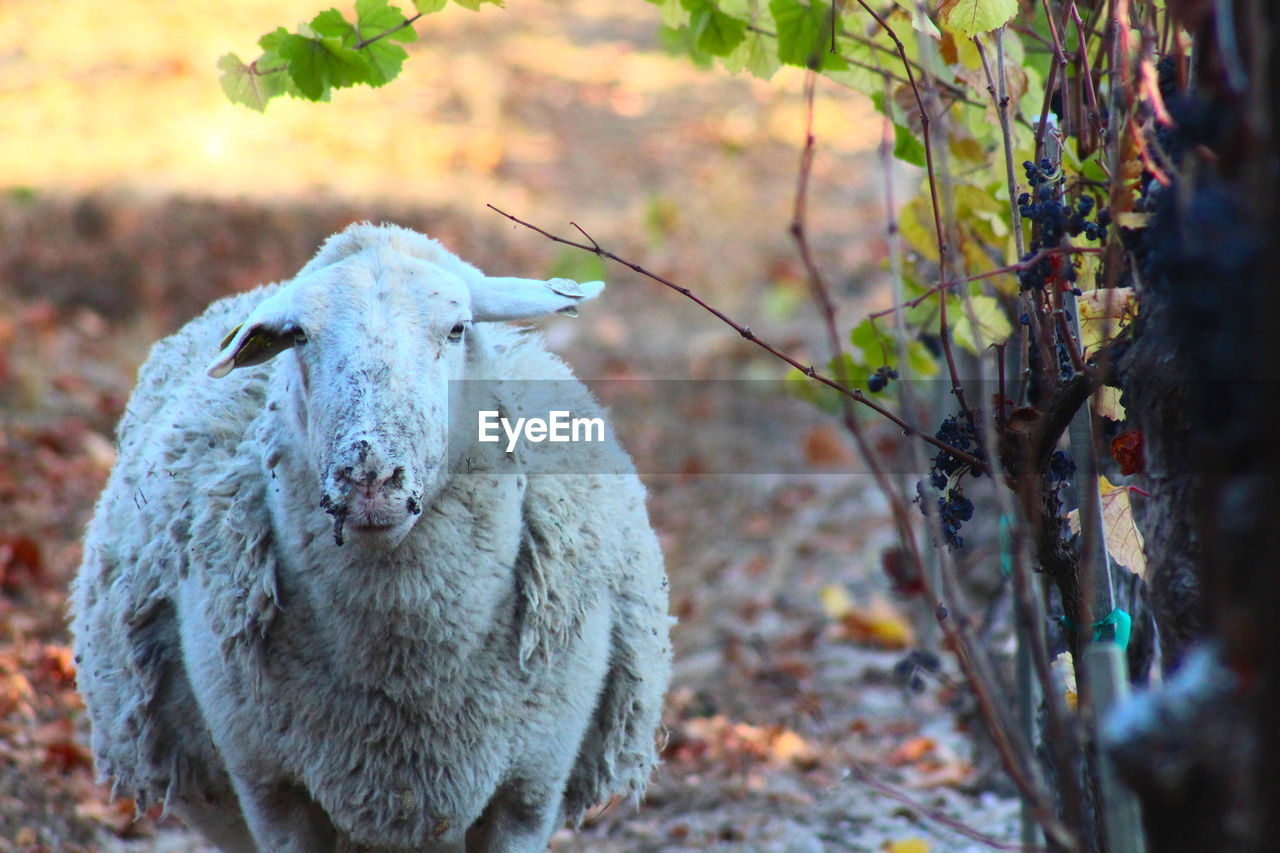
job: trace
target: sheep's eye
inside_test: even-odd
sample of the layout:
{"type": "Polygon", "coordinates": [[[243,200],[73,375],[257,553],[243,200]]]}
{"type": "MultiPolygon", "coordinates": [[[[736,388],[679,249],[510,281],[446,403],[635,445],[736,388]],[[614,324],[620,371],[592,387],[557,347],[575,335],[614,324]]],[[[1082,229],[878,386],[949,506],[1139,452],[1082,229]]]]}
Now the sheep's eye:
{"type": "Polygon", "coordinates": [[[465,331],[465,324],[459,323],[453,326],[448,335],[448,340],[451,342],[459,342],[462,338],[465,331]]]}
{"type": "Polygon", "coordinates": [[[308,342],[308,338],[305,332],[300,329],[293,329],[293,341],[295,346],[300,346],[304,345],[308,342]]]}

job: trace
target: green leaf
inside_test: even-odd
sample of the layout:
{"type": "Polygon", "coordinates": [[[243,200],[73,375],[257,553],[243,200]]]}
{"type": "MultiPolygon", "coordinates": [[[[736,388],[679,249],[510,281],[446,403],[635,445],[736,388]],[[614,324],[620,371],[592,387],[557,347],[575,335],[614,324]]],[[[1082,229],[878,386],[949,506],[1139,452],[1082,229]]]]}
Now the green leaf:
{"type": "Polygon", "coordinates": [[[479,11],[480,7],[487,3],[502,7],[503,3],[502,0],[453,0],[456,4],[472,11],[479,11]]]}
{"type": "Polygon", "coordinates": [[[388,5],[387,0],[357,0],[355,7],[357,21],[356,28],[361,39],[367,40],[386,33],[385,38],[379,40],[375,45],[387,40],[410,42],[416,40],[416,33],[411,26],[405,26],[407,19],[403,12],[397,7],[388,5]]]}
{"type": "Polygon", "coordinates": [[[369,78],[366,82],[373,88],[377,88],[389,82],[399,75],[404,61],[408,55],[403,48],[387,39],[383,39],[368,45],[363,49],[366,54],[370,70],[369,78]]]}
{"type": "Polygon", "coordinates": [[[715,56],[726,56],[743,41],[746,31],[746,23],[731,17],[718,9],[708,0],[696,0],[685,5],[690,7],[691,17],[690,26],[694,33],[698,50],[715,56]]]}
{"type": "Polygon", "coordinates": [[[331,88],[339,88],[373,81],[373,67],[358,51],[344,46],[335,38],[310,38],[291,33],[280,42],[278,54],[289,63],[289,75],[303,96],[316,102],[327,96],[331,88]]]}
{"type": "Polygon", "coordinates": [[[331,8],[316,15],[309,24],[311,31],[317,36],[328,39],[334,39],[349,46],[354,44],[356,39],[355,28],[337,9],[331,8]]]}
{"type": "Polygon", "coordinates": [[[758,31],[747,31],[743,40],[730,54],[722,59],[722,64],[731,72],[746,70],[758,78],[767,80],[771,78],[781,66],[776,54],[772,41],[758,31]]]}
{"type": "Polygon", "coordinates": [[[416,11],[421,14],[432,14],[441,11],[447,4],[447,0],[413,0],[413,5],[416,11]]]}
{"type": "Polygon", "coordinates": [[[220,77],[220,83],[225,94],[232,103],[241,104],[259,112],[264,112],[270,97],[262,76],[257,74],[234,53],[228,53],[218,60],[217,66],[223,73],[220,77]]]}
{"type": "Polygon", "coordinates": [[[660,7],[660,19],[664,27],[672,29],[679,29],[688,25],[690,21],[690,11],[678,0],[650,0],[650,2],[658,3],[660,7]]]}
{"type": "Polygon", "coordinates": [[[894,123],[895,142],[893,153],[896,158],[906,163],[921,167],[926,166],[926,152],[923,144],[909,128],[894,123]]]}
{"type": "Polygon", "coordinates": [[[785,64],[821,69],[844,69],[847,64],[837,56],[831,53],[831,6],[816,0],[807,3],[800,0],[771,0],[769,7],[777,27],[778,59],[785,64]]]}
{"type": "Polygon", "coordinates": [[[259,39],[258,44],[265,54],[271,55],[275,58],[278,58],[278,51],[280,46],[291,34],[283,27],[278,27],[274,30],[265,34],[259,39]]]}
{"type": "MultiPolygon", "coordinates": [[[[869,317],[851,331],[850,340],[862,356],[853,360],[860,364],[860,373],[854,374],[861,383],[878,367],[885,366],[901,370],[898,364],[896,335],[897,330],[884,327],[884,320],[874,325],[869,317]]],[[[907,345],[907,352],[909,372],[902,378],[935,376],[939,371],[939,366],[924,344],[913,337],[907,345]]],[[[908,325],[912,327],[911,316],[908,312],[908,325]]]]}
{"type": "Polygon", "coordinates": [[[1018,11],[1018,0],[944,0],[939,10],[939,19],[945,28],[966,38],[996,29],[1008,23],[1018,11]]]}

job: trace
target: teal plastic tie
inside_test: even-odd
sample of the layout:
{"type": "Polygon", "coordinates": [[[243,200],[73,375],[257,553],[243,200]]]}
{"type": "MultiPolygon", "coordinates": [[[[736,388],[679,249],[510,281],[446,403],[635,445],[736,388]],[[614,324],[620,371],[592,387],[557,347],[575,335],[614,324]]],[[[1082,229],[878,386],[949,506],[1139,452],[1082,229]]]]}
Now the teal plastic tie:
{"type": "MultiPolygon", "coordinates": [[[[1094,632],[1092,638],[1092,642],[1099,642],[1104,640],[1103,634],[1107,627],[1114,627],[1112,639],[1122,650],[1126,650],[1131,637],[1132,625],[1132,619],[1126,611],[1117,608],[1111,611],[1107,616],[1089,626],[1094,632]]],[[[1062,626],[1071,630],[1080,630],[1080,626],[1064,615],[1058,620],[1062,626]]]]}
{"type": "Polygon", "coordinates": [[[1110,625],[1114,628],[1113,640],[1122,650],[1126,650],[1130,639],[1132,627],[1132,620],[1129,614],[1123,610],[1118,608],[1112,610],[1104,619],[1094,623],[1094,629],[1093,642],[1102,641],[1104,629],[1110,625]]]}

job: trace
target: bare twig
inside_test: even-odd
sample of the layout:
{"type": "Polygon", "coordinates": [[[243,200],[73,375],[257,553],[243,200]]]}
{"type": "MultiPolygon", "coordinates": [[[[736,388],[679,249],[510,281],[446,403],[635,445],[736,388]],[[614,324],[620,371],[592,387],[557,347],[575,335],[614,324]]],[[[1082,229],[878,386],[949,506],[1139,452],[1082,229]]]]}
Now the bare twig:
{"type": "Polygon", "coordinates": [[[1021,853],[1043,853],[1044,847],[1026,847],[1020,844],[1005,842],[993,836],[983,833],[932,808],[901,789],[887,783],[880,779],[867,767],[859,763],[850,761],[847,773],[882,795],[895,800],[911,808],[913,812],[962,836],[992,849],[1002,851],[1021,851],[1021,853]]]}
{"type": "MultiPolygon", "coordinates": [[[[939,278],[945,287],[947,281],[949,246],[943,230],[936,182],[930,117],[901,40],[887,21],[863,0],[857,0],[858,4],[870,15],[892,40],[908,77],[916,103],[922,128],[923,143],[925,151],[926,169],[931,190],[930,197],[936,237],[939,253],[939,278]]],[[[948,356],[953,388],[964,412],[969,413],[952,358],[948,356]]],[[[949,335],[944,327],[942,337],[944,350],[950,348],[949,335]]]]}
{"type": "MultiPolygon", "coordinates": [[[[1045,258],[1056,256],[1084,254],[1100,254],[1105,250],[1095,247],[1085,247],[1064,245],[1042,249],[1024,260],[1016,263],[983,273],[965,277],[949,285],[953,287],[962,284],[994,278],[1005,275],[1015,275],[1019,272],[1032,268],[1045,258]]],[[[914,308],[946,288],[944,284],[937,284],[918,296],[902,303],[903,307],[914,308]]],[[[873,312],[868,316],[875,318],[886,316],[894,312],[895,308],[891,307],[873,312]]]]}
{"type": "Polygon", "coordinates": [[[808,190],[815,151],[815,137],[813,132],[816,73],[811,69],[806,71],[804,83],[804,95],[806,107],[805,140],[799,166],[792,221],[789,227],[789,233],[795,242],[810,283],[813,297],[821,312],[835,366],[837,380],[843,384],[849,383],[840,358],[843,348],[836,322],[836,309],[828,287],[813,257],[807,237],[806,223],[808,190]]]}
{"type": "MultiPolygon", "coordinates": [[[[736,331],[744,338],[800,371],[805,375],[842,395],[871,409],[903,430],[905,435],[914,436],[940,450],[944,450],[962,462],[983,473],[991,473],[988,464],[970,454],[953,447],[920,430],[901,416],[870,399],[860,390],[848,387],[821,373],[811,364],[806,364],[757,336],[749,327],[737,322],[696,295],[693,291],[603,248],[591,237],[587,236],[589,243],[582,243],[558,236],[489,204],[490,209],[521,226],[529,229],[556,243],[586,251],[624,266],[683,295],[736,331]]],[[[582,228],[573,223],[574,227],[585,235],[582,228]]]]}
{"type": "MultiPolygon", "coordinates": [[[[909,85],[911,81],[883,67],[856,59],[844,53],[834,51],[832,55],[853,66],[864,69],[889,78],[896,82],[909,85]]],[[[952,101],[974,106],[982,106],[979,102],[971,99],[963,88],[943,81],[937,81],[938,87],[945,92],[952,101]]],[[[843,38],[862,43],[875,50],[896,56],[895,51],[863,36],[842,29],[839,34],[843,38]]],[[[747,24],[746,30],[773,39],[777,39],[777,33],[754,24],[747,24]]],[[[912,61],[913,67],[919,68],[919,64],[912,61]]],[[[838,86],[840,81],[834,81],[838,86]]]]}
{"type": "Polygon", "coordinates": [[[1085,27],[1077,8],[1075,2],[1071,2],[1070,9],[1077,35],[1077,51],[1079,68],[1085,79],[1085,91],[1089,106],[1090,114],[1090,121],[1102,144],[1106,143],[1106,129],[1101,120],[1101,113],[1098,106],[1093,78],[1086,47],[1085,34],[1085,27]]]}

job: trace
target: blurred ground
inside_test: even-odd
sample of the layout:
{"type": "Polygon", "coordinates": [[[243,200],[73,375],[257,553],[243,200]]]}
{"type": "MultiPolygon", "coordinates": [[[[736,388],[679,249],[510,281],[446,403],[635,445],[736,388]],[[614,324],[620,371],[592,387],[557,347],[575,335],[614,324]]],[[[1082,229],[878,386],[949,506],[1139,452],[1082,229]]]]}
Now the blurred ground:
{"type": "MultiPolygon", "coordinates": [[[[604,245],[696,290],[803,358],[815,340],[805,284],[786,233],[805,118],[796,75],[764,83],[696,69],[656,46],[657,9],[639,0],[522,0],[477,14],[453,7],[427,23],[401,80],[380,91],[338,92],[332,105],[275,102],[264,117],[224,103],[216,82],[215,57],[232,49],[248,59],[261,32],[311,16],[324,5],[302,0],[176,6],[170,3],[7,0],[0,8],[0,654],[0,851],[199,850],[199,842],[156,813],[134,823],[131,804],[112,805],[94,781],[64,622],[65,589],[80,559],[79,537],[113,460],[111,435],[148,346],[221,295],[292,274],[327,235],[356,219],[393,220],[432,233],[465,258],[496,274],[606,276],[610,291],[577,321],[556,320],[547,335],[584,378],[776,381],[784,370],[687,301],[620,268],[604,269],[486,211],[487,202],[564,234],[573,219],[604,245]]],[[[962,697],[945,675],[908,690],[894,674],[919,620],[906,603],[894,601],[877,563],[890,540],[883,506],[840,435],[805,405],[771,396],[744,412],[731,396],[691,397],[682,383],[609,383],[612,404],[647,482],[672,581],[677,659],[665,760],[640,811],[619,803],[553,841],[555,851],[762,850],[969,850],[973,844],[924,816],[936,811],[1009,841],[1017,814],[1009,801],[969,792],[968,740],[953,709],[962,697]],[[914,805],[887,798],[847,771],[865,766],[880,783],[909,789],[914,805]]],[[[817,251],[849,318],[879,306],[879,127],[866,104],[835,88],[821,89],[811,225],[817,251]]]]}

